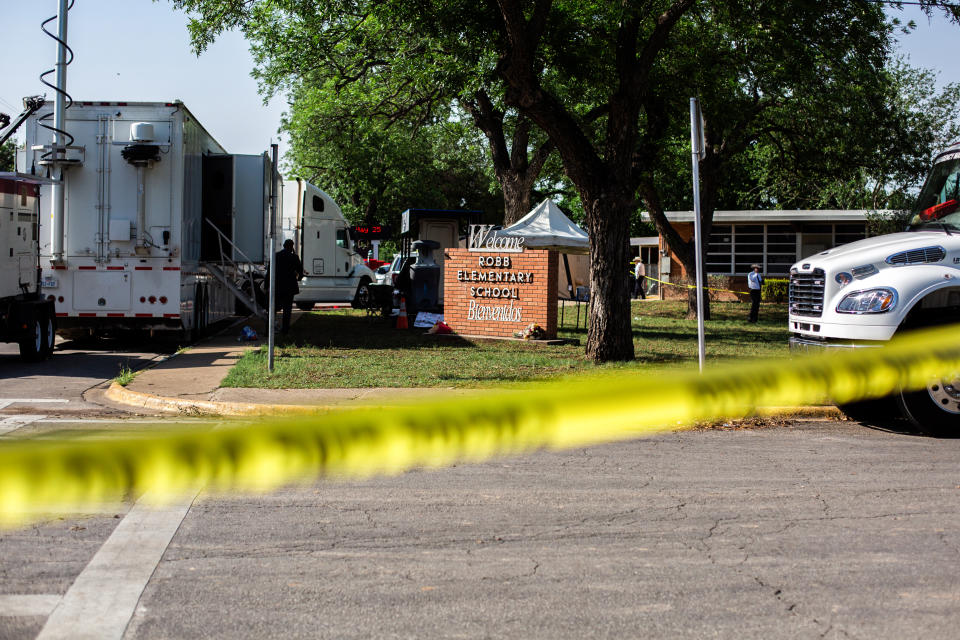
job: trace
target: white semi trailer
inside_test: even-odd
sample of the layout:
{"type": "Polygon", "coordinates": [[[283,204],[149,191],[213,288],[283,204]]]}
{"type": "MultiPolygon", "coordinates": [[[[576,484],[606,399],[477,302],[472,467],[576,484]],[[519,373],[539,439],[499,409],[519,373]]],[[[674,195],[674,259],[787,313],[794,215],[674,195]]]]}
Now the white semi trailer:
{"type": "MultiPolygon", "coordinates": [[[[43,219],[52,221],[39,240],[43,296],[55,301],[58,326],[66,332],[118,329],[179,330],[192,336],[235,312],[235,298],[256,289],[244,282],[263,269],[272,171],[267,155],[230,155],[224,150],[181,102],[102,102],[76,102],[64,112],[63,129],[74,139],[67,145],[56,147],[43,121],[49,121],[53,107],[49,102],[26,121],[25,147],[18,155],[18,168],[26,174],[61,176],[62,206],[48,192],[41,198],[43,219]]],[[[246,300],[255,312],[259,310],[253,300],[246,300]]]]}
{"type": "Polygon", "coordinates": [[[300,292],[294,299],[300,309],[309,310],[318,302],[349,302],[355,306],[366,306],[370,297],[368,286],[375,281],[376,275],[364,264],[363,257],[356,251],[350,232],[350,225],[333,199],[315,185],[300,179],[285,183],[283,201],[284,219],[291,221],[295,232],[295,245],[303,263],[305,276],[299,283],[300,292]]]}
{"type": "Polygon", "coordinates": [[[0,173],[0,341],[18,343],[22,359],[29,361],[40,360],[50,355],[54,347],[56,321],[53,301],[45,298],[41,293],[38,248],[40,186],[44,181],[32,176],[13,173],[0,173]]]}

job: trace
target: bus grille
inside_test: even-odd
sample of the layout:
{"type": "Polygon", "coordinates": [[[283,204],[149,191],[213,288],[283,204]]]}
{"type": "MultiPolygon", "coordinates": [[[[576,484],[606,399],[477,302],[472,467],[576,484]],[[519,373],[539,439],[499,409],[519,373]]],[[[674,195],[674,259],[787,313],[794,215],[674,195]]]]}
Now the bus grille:
{"type": "Polygon", "coordinates": [[[791,274],[789,286],[789,305],[790,313],[794,315],[812,317],[818,317],[822,316],[824,294],[825,274],[822,269],[816,269],[809,273],[797,273],[791,274]]]}

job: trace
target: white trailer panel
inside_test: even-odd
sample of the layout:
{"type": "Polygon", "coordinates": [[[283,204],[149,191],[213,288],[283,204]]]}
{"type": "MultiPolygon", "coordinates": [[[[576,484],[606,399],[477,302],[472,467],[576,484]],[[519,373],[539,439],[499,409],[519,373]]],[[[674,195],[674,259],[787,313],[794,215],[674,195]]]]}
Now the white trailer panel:
{"type": "MultiPolygon", "coordinates": [[[[261,263],[269,179],[264,177],[270,166],[264,156],[244,156],[237,161],[224,150],[181,103],[76,102],[66,113],[65,129],[75,138],[69,155],[77,161],[63,172],[65,199],[63,255],[52,255],[52,228],[40,241],[45,294],[55,297],[61,327],[144,327],[194,330],[234,314],[234,296],[228,287],[212,276],[213,262],[219,261],[221,242],[207,220],[211,220],[232,240],[239,231],[247,243],[255,235],[251,261],[261,263]],[[231,167],[236,162],[243,167],[242,171],[223,170],[224,162],[231,167]]],[[[26,151],[21,157],[22,170],[44,172],[52,134],[41,125],[53,108],[49,103],[26,123],[26,151]]],[[[45,193],[43,214],[53,216],[49,195],[45,193]]]]}

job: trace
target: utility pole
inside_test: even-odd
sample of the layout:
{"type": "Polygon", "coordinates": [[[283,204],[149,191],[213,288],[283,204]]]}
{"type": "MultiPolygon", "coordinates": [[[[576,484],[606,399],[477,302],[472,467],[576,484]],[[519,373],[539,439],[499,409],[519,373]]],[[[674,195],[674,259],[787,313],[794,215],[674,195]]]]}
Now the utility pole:
{"type": "Polygon", "coordinates": [[[269,285],[268,308],[268,371],[273,374],[274,368],[275,328],[276,280],[275,258],[276,254],[276,227],[279,173],[278,168],[278,143],[271,144],[272,162],[270,201],[270,221],[268,234],[269,240],[269,285]]]}
{"type": "Polygon", "coordinates": [[[704,155],[705,144],[702,117],[698,99],[690,98],[690,106],[694,209],[694,242],[696,273],[697,323],[698,337],[698,355],[699,371],[703,371],[705,356],[705,338],[703,312],[703,278],[700,195],[699,182],[699,164],[704,155]]]}

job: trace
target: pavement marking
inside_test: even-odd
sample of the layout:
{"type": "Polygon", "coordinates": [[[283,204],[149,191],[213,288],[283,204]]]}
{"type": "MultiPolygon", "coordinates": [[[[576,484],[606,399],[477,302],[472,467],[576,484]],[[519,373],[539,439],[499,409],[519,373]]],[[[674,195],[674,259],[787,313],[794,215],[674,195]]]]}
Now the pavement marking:
{"type": "Polygon", "coordinates": [[[0,435],[4,435],[15,431],[28,424],[42,420],[47,416],[41,415],[18,415],[0,418],[0,435]]]}
{"type": "Polygon", "coordinates": [[[104,544],[77,578],[49,617],[37,640],[70,639],[121,639],[134,612],[142,592],[197,495],[195,493],[175,503],[162,507],[152,507],[148,497],[142,497],[130,510],[104,544]]]}
{"type": "Polygon", "coordinates": [[[61,596],[57,595],[0,595],[0,617],[49,616],[61,600],[61,596]]]}
{"type": "Polygon", "coordinates": [[[31,398],[0,398],[0,409],[5,408],[15,403],[40,404],[65,403],[69,403],[68,399],[31,398]]]}

